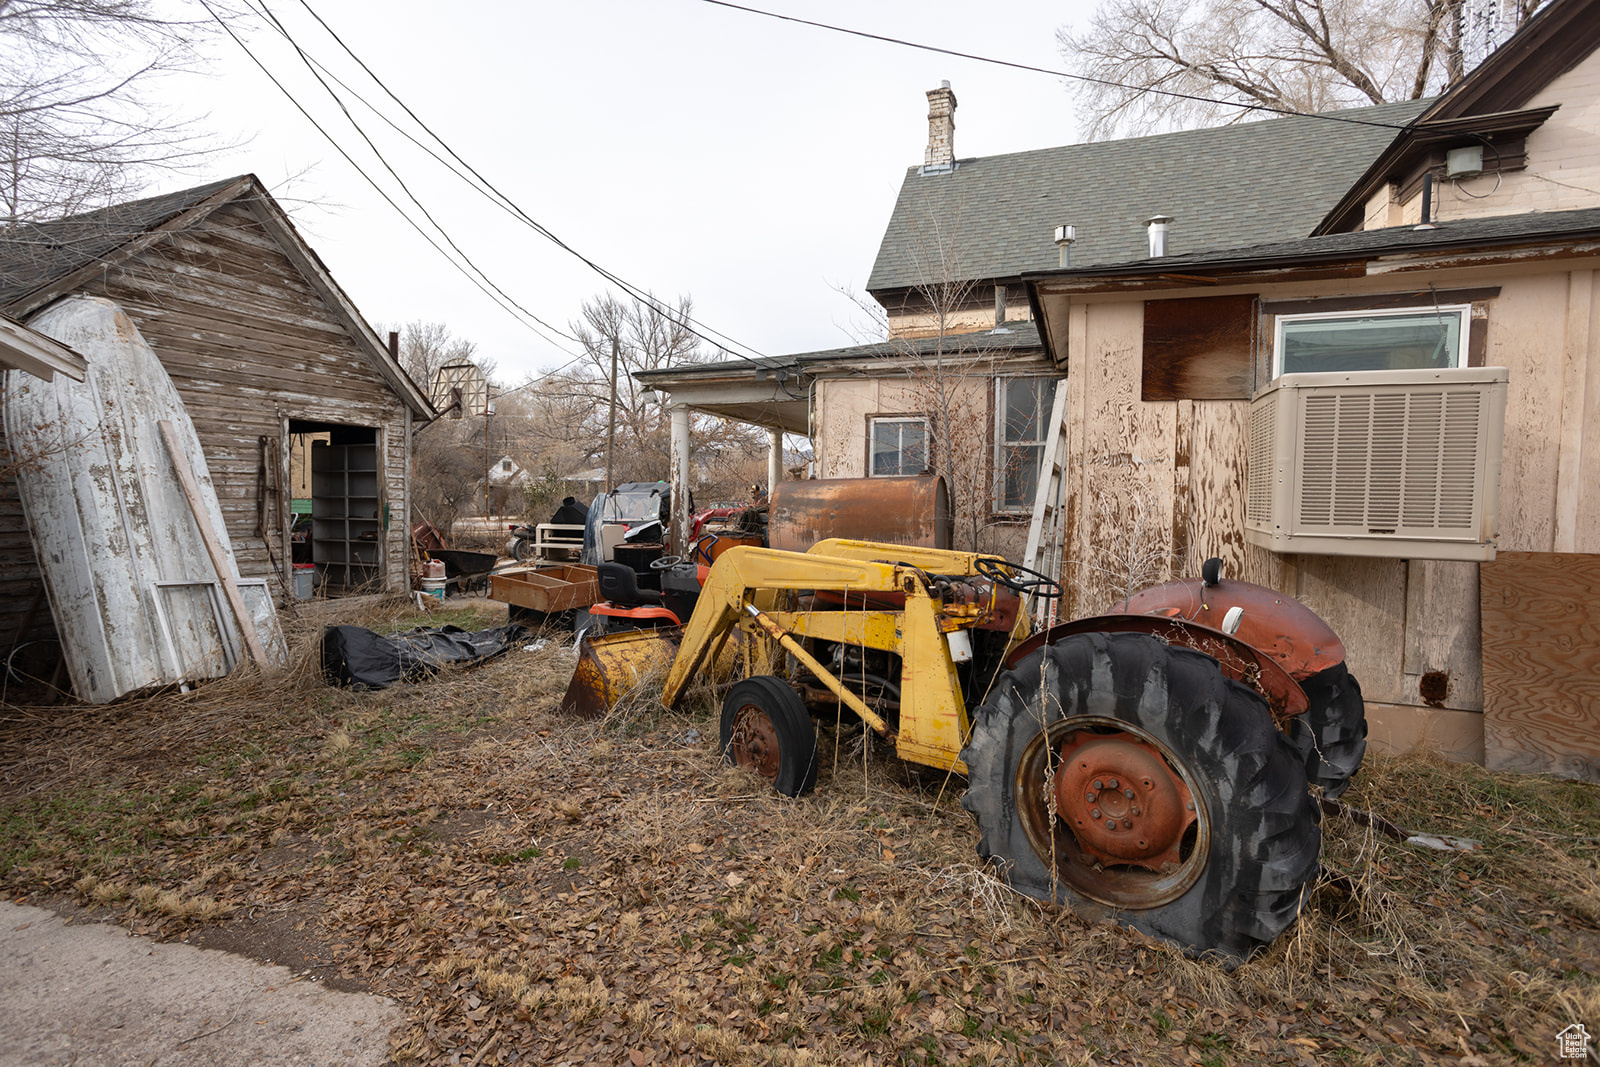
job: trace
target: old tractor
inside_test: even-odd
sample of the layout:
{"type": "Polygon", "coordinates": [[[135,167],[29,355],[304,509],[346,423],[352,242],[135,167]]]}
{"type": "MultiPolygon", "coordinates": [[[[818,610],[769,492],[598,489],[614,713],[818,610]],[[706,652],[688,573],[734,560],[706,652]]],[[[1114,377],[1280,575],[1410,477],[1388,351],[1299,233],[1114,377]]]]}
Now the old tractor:
{"type": "Polygon", "coordinates": [[[747,547],[729,549],[706,572],[688,624],[680,628],[619,633],[581,642],[580,662],[562,707],[576,714],[598,715],[630,688],[665,671],[661,700],[673,706],[697,679],[724,686],[719,739],[726,759],[761,773],[784,795],[811,791],[819,769],[816,721],[852,715],[889,742],[901,759],[966,776],[965,805],[980,825],[979,851],[1022,893],[1116,920],[1200,955],[1236,964],[1275,938],[1296,919],[1319,864],[1318,808],[1307,781],[1334,795],[1343,789],[1365,751],[1363,705],[1337,636],[1305,606],[1262,587],[1221,578],[1212,560],[1201,579],[1166,583],[1131,597],[1120,614],[1081,619],[1032,634],[1026,598],[1060,596],[1057,582],[994,556],[829,538],[802,553],[747,547]]]}

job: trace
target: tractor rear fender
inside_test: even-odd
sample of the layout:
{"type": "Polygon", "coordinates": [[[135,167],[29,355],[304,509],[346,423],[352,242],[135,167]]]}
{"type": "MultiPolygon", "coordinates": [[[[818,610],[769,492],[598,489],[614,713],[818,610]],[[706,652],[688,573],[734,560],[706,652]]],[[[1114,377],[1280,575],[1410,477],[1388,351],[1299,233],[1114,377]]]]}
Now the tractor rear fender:
{"type": "Polygon", "coordinates": [[[1230,608],[1239,607],[1243,614],[1234,636],[1271,657],[1298,682],[1346,660],[1345,647],[1328,624],[1313,611],[1290,596],[1250,582],[1220,579],[1210,586],[1200,579],[1184,579],[1146,588],[1117,606],[1129,614],[1162,616],[1221,630],[1230,608]]]}
{"type": "Polygon", "coordinates": [[[1140,632],[1155,635],[1170,644],[1192,648],[1217,660],[1225,675],[1246,685],[1261,694],[1278,721],[1300,714],[1308,708],[1308,700],[1300,685],[1269,654],[1219,630],[1180,618],[1160,615],[1119,615],[1090,617],[1056,625],[1032,636],[1018,646],[1007,658],[1006,669],[1014,669],[1019,661],[1040,646],[1054,644],[1072,634],[1103,632],[1140,632]]]}

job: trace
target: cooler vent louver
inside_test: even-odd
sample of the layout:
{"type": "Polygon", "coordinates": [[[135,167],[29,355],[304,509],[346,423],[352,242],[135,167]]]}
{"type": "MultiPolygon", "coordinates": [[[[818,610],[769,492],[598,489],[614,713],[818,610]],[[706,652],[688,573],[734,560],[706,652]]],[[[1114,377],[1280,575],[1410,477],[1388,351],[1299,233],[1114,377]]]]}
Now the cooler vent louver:
{"type": "Polygon", "coordinates": [[[1283,375],[1252,400],[1248,444],[1247,536],[1251,542],[1280,552],[1419,558],[1483,560],[1493,558],[1507,372],[1504,368],[1462,368],[1443,370],[1283,375]]]}

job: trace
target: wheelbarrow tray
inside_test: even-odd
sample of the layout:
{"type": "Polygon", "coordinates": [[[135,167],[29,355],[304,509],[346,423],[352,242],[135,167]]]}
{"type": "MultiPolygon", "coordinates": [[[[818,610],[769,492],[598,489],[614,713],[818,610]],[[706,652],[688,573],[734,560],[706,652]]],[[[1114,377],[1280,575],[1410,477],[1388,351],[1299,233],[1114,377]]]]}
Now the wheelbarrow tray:
{"type": "Polygon", "coordinates": [[[549,614],[570,610],[587,608],[600,600],[596,567],[576,564],[512,569],[493,574],[490,579],[490,599],[549,614]]]}
{"type": "Polygon", "coordinates": [[[486,573],[492,570],[499,559],[495,554],[450,550],[435,550],[429,552],[430,557],[444,561],[447,579],[473,576],[486,573]]]}

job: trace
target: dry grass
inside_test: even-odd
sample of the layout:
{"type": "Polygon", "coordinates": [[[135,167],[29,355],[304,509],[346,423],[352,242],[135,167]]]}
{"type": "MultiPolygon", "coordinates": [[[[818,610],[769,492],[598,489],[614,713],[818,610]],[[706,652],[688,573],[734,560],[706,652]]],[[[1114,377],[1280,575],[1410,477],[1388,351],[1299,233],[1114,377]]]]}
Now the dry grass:
{"type": "Polygon", "coordinates": [[[576,722],[553,714],[574,661],[565,643],[379,694],[327,690],[314,675],[315,636],[298,635],[299,670],[274,682],[251,677],[106,708],[0,709],[0,886],[8,896],[106,909],[139,930],[170,937],[228,923],[229,909],[284,918],[281,936],[334,963],[328,975],[391,994],[409,1006],[391,1052],[402,1062],[634,1062],[774,1064],[874,1063],[1506,1063],[1548,1060],[1552,1035],[1571,1021],[1599,1022],[1600,790],[1414,758],[1371,758],[1346,799],[1416,829],[1483,840],[1481,853],[1437,853],[1403,846],[1341,819],[1324,822],[1327,875],[1312,893],[1300,923],[1260,958],[1230,974],[1122,929],[1019,898],[977,862],[959,781],[914,774],[851,731],[823,731],[824,764],[815,796],[790,801],[718,759],[710,698],[670,712],[645,693],[603,723],[576,722]]]}

